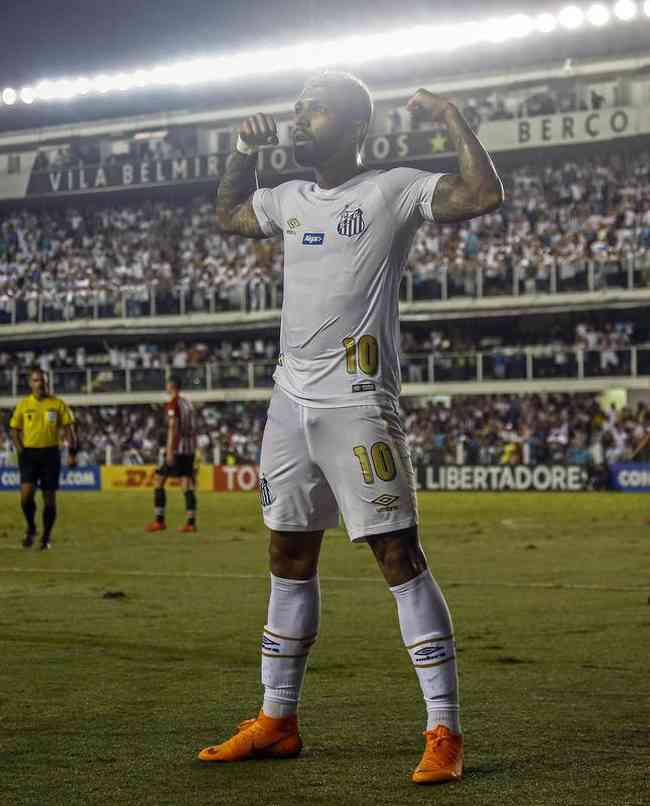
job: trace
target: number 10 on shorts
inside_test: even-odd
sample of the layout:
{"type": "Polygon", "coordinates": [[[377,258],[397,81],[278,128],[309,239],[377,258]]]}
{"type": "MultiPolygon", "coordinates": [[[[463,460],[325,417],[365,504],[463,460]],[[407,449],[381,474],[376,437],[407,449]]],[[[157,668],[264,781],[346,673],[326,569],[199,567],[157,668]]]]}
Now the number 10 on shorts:
{"type": "Polygon", "coordinates": [[[363,445],[355,446],[353,452],[360,464],[363,479],[366,484],[373,484],[375,480],[375,474],[382,481],[388,482],[394,480],[396,473],[396,467],[390,446],[384,442],[380,441],[372,444],[369,455],[367,448],[363,445]]]}

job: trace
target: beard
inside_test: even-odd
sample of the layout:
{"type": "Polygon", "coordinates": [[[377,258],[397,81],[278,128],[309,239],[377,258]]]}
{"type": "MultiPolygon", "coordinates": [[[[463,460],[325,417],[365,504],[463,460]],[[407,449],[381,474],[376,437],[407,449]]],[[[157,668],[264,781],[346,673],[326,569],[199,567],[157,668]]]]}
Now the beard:
{"type": "Polygon", "coordinates": [[[318,150],[314,141],[310,139],[308,140],[294,141],[294,159],[297,164],[304,167],[314,167],[318,161],[318,150]]]}

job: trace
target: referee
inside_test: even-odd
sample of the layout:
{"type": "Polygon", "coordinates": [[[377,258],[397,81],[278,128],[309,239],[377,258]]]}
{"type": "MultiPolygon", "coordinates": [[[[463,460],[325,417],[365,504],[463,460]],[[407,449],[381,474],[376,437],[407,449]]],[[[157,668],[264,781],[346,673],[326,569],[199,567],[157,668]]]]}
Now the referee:
{"type": "Polygon", "coordinates": [[[18,455],[21,485],[21,505],[27,524],[27,530],[22,544],[26,549],[33,545],[36,529],[35,521],[36,509],[35,495],[37,487],[41,488],[43,496],[43,530],[40,548],[46,550],[50,548],[51,533],[56,517],[56,495],[61,467],[60,440],[62,432],[69,447],[69,466],[75,466],[77,442],[72,412],[63,401],[48,392],[46,374],[39,368],[34,368],[30,371],[29,384],[32,392],[17,404],[10,421],[11,436],[18,455]]]}

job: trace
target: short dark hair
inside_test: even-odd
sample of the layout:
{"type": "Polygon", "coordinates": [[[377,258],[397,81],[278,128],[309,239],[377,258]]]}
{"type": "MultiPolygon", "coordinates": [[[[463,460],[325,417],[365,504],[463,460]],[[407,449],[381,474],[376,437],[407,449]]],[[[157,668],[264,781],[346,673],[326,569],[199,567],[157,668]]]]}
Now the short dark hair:
{"type": "Polygon", "coordinates": [[[172,384],[173,385],[179,390],[181,390],[182,386],[182,381],[179,375],[171,375],[169,378],[168,383],[172,384]]]}
{"type": "Polygon", "coordinates": [[[359,78],[348,72],[326,70],[312,77],[306,82],[305,87],[314,86],[323,86],[335,90],[343,95],[354,119],[361,120],[366,123],[366,130],[359,146],[364,140],[371,123],[373,112],[373,104],[370,92],[366,84],[359,78]]]}
{"type": "Polygon", "coordinates": [[[41,374],[44,378],[48,378],[46,373],[41,367],[37,365],[30,366],[29,373],[30,378],[33,373],[37,373],[41,374]]]}

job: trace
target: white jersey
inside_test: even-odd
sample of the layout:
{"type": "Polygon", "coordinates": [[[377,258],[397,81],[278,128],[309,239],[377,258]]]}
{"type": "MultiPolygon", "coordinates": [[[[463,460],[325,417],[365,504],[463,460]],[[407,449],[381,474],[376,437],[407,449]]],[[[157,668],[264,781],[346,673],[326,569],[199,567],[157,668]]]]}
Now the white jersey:
{"type": "Polygon", "coordinates": [[[401,273],[406,263],[414,233],[424,220],[432,220],[432,200],[440,175],[407,168],[398,168],[383,172],[372,170],[355,176],[337,188],[323,189],[313,182],[289,181],[273,189],[260,189],[253,195],[253,207],[261,229],[268,235],[284,233],[284,299],[282,308],[279,363],[274,375],[275,382],[287,395],[306,406],[337,407],[376,403],[399,397],[401,383],[399,353],[400,342],[398,296],[401,273]]]}

